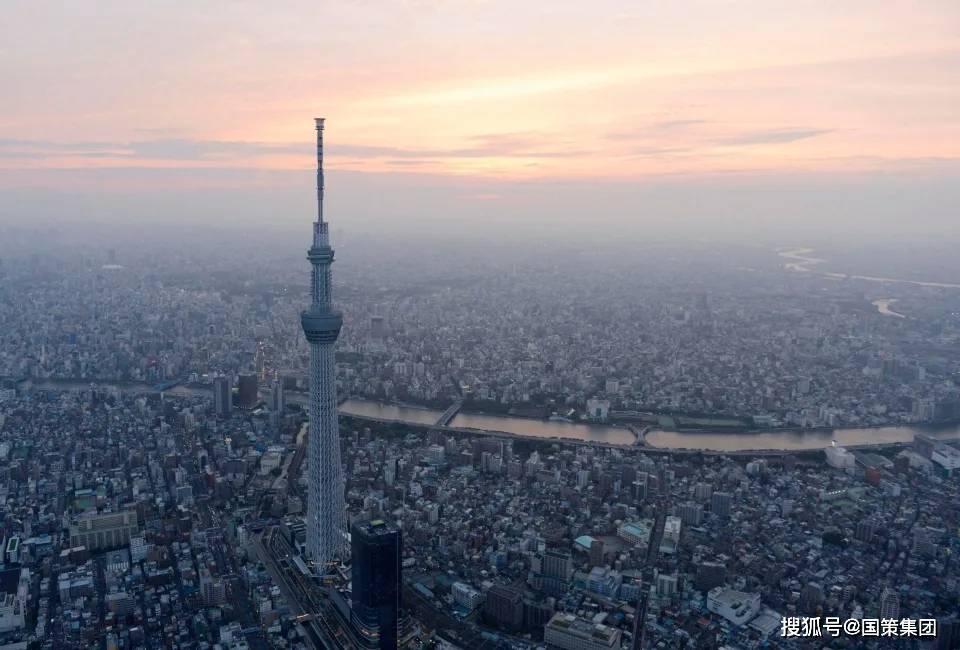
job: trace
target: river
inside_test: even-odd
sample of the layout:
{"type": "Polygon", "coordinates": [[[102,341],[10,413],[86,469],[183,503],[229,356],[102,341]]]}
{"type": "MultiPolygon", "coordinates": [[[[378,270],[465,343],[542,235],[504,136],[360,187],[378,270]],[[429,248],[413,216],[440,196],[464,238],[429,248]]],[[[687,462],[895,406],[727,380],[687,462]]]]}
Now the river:
{"type": "Polygon", "coordinates": [[[872,282],[906,284],[915,286],[939,288],[960,289],[960,284],[929,281],[923,281],[877,276],[871,276],[824,271],[813,269],[816,265],[826,263],[825,259],[809,256],[815,250],[808,248],[800,248],[798,249],[778,251],[778,256],[791,260],[783,264],[784,268],[794,271],[812,273],[826,277],[837,279],[854,279],[872,282]]]}
{"type": "Polygon", "coordinates": [[[611,426],[567,422],[470,413],[459,413],[451,423],[452,427],[506,432],[514,435],[542,438],[565,438],[611,444],[630,445],[635,443],[636,437],[630,430],[611,426]]]}
{"type": "MultiPolygon", "coordinates": [[[[627,429],[605,425],[595,425],[486,414],[459,412],[448,425],[454,428],[471,429],[507,433],[521,436],[543,438],[564,438],[624,445],[632,445],[635,441],[635,435],[627,429]]],[[[395,420],[423,424],[435,424],[443,411],[354,399],[349,399],[339,407],[343,414],[387,420],[395,420]]]]}
{"type": "Polygon", "coordinates": [[[348,399],[339,406],[339,411],[344,414],[362,417],[369,417],[379,419],[431,425],[436,423],[444,412],[432,409],[383,403],[374,401],[357,399],[348,399]]]}
{"type": "MultiPolygon", "coordinates": [[[[944,440],[960,439],[960,424],[938,427],[888,426],[837,429],[833,431],[782,431],[705,433],[653,430],[646,433],[645,442],[649,447],[667,449],[702,449],[712,451],[738,451],[805,450],[825,448],[834,440],[845,446],[911,442],[916,433],[925,433],[944,440]]],[[[484,414],[460,412],[450,423],[450,427],[508,433],[518,436],[567,439],[621,445],[633,445],[636,437],[629,429],[607,425],[576,423],[484,414]]],[[[359,399],[348,399],[338,407],[342,414],[424,425],[433,425],[443,413],[439,410],[359,399]]],[[[39,380],[32,383],[36,389],[55,390],[77,390],[90,388],[91,382],[77,380],[39,380]]],[[[92,382],[101,387],[115,387],[128,393],[153,392],[150,386],[134,382],[92,382]]],[[[165,393],[185,397],[210,397],[211,389],[194,386],[176,386],[165,393]]],[[[288,393],[287,400],[292,403],[304,403],[304,395],[288,393]]]]}
{"type": "Polygon", "coordinates": [[[886,315],[898,318],[907,318],[904,314],[895,311],[891,309],[891,305],[898,300],[894,298],[888,299],[879,299],[872,301],[871,305],[875,306],[880,314],[886,315]]]}
{"type": "Polygon", "coordinates": [[[943,440],[960,439],[960,424],[940,427],[887,426],[858,428],[841,428],[830,431],[778,431],[727,433],[682,432],[657,430],[648,432],[645,438],[647,444],[651,447],[681,449],[702,449],[714,451],[799,450],[821,449],[829,446],[833,440],[844,446],[901,443],[911,442],[916,433],[924,433],[943,440]]]}

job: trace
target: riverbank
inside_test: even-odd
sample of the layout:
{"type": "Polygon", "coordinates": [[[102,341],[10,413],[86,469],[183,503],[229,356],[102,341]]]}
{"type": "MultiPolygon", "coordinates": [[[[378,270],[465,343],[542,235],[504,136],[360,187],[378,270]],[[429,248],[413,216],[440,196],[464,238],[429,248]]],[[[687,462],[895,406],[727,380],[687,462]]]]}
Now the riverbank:
{"type": "MultiPolygon", "coordinates": [[[[425,432],[429,430],[438,430],[448,435],[461,436],[480,436],[519,441],[529,444],[557,444],[595,447],[624,450],[627,445],[572,438],[527,436],[519,435],[501,431],[452,427],[428,426],[416,423],[393,421],[381,421],[373,418],[343,414],[342,417],[355,419],[359,421],[376,421],[384,424],[401,426],[412,432],[425,432]]],[[[817,458],[823,451],[823,447],[816,447],[793,449],[748,449],[722,450],[695,447],[689,448],[681,447],[669,448],[638,445],[630,447],[648,455],[659,456],[677,455],[682,456],[707,456],[745,458],[779,458],[790,456],[817,458]]],[[[903,449],[912,445],[912,441],[873,443],[846,446],[852,450],[866,450],[877,451],[903,449]]]]}
{"type": "Polygon", "coordinates": [[[672,449],[709,449],[726,452],[771,449],[786,451],[816,450],[828,447],[835,443],[849,448],[869,446],[900,445],[910,444],[916,435],[922,433],[945,441],[960,440],[960,424],[935,426],[896,426],[845,428],[815,431],[807,430],[782,430],[721,435],[710,433],[695,433],[658,430],[648,432],[644,438],[648,446],[672,449]]]}
{"type": "MultiPolygon", "coordinates": [[[[646,432],[640,446],[633,428],[464,412],[456,415],[447,427],[438,428],[455,432],[548,440],[573,444],[589,444],[619,448],[639,446],[651,453],[730,453],[777,454],[822,450],[835,442],[847,447],[879,447],[909,444],[917,433],[924,433],[943,440],[960,440],[960,423],[946,423],[934,425],[908,425],[858,426],[834,429],[790,429],[731,431],[676,431],[653,429],[646,432]]],[[[443,411],[410,405],[388,404],[367,400],[347,399],[340,404],[341,413],[346,416],[384,423],[403,423],[422,428],[435,427],[443,411]]],[[[26,380],[36,390],[87,390],[92,387],[113,388],[135,394],[157,392],[153,386],[142,382],[117,382],[77,379],[26,380]]],[[[177,396],[210,398],[213,390],[207,385],[187,384],[174,387],[165,393],[177,396]]],[[[290,392],[287,400],[291,403],[305,403],[306,395],[290,392]]]]}

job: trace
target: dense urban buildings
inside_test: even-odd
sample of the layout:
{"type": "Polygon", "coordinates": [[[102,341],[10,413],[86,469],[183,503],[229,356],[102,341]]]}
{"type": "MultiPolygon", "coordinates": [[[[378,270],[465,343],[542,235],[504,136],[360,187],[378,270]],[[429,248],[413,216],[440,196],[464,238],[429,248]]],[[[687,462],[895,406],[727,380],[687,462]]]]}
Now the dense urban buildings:
{"type": "MultiPolygon", "coordinates": [[[[654,453],[637,447],[605,448],[546,440],[505,439],[347,419],[342,430],[347,511],[355,529],[352,573],[369,561],[402,567],[403,607],[422,635],[455,633],[462,648],[479,647],[482,635],[531,649],[551,638],[573,639],[593,625],[606,632],[594,643],[618,637],[626,648],[632,637],[632,613],[642,590],[651,589],[645,635],[650,642],[687,637],[698,646],[718,637],[732,647],[750,647],[772,638],[785,647],[804,647],[802,642],[778,639],[780,616],[880,617],[897,607],[899,618],[932,618],[948,632],[955,625],[958,480],[928,459],[923,445],[855,455],[853,468],[832,468],[823,452],[765,457],[654,453]],[[702,506],[700,524],[680,523],[675,549],[656,537],[658,520],[680,516],[687,506],[702,506]],[[390,541],[379,548],[355,533],[358,526],[390,541]],[[482,466],[481,459],[493,447],[506,462],[482,466]]],[[[111,388],[46,389],[23,382],[3,404],[2,459],[6,494],[4,534],[7,638],[34,638],[50,647],[87,647],[92,639],[114,639],[118,647],[138,647],[147,637],[186,644],[203,639],[228,646],[309,645],[310,634],[297,626],[304,608],[297,550],[305,550],[304,501],[308,486],[300,426],[275,431],[266,412],[236,411],[228,421],[217,416],[210,394],[181,395],[111,388]],[[71,525],[96,519],[104,530],[126,529],[103,548],[91,548],[70,536],[71,525]]],[[[346,604],[390,593],[386,583],[369,588],[356,572],[346,604]]],[[[303,423],[307,412],[293,405],[303,423]]]]}
{"type": "Polygon", "coordinates": [[[359,2],[7,2],[0,13],[0,650],[960,650],[960,1],[628,0],[367,0],[359,2]]]}
{"type": "Polygon", "coordinates": [[[418,248],[347,232],[334,284],[329,227],[321,212],[314,227],[309,288],[301,276],[295,238],[265,236],[240,262],[213,246],[150,242],[151,252],[51,233],[5,231],[0,299],[0,648],[591,648],[741,648],[886,647],[893,636],[909,647],[949,650],[960,645],[958,416],[960,292],[948,286],[921,286],[851,277],[881,275],[854,253],[843,263],[851,278],[821,273],[796,249],[713,249],[657,243],[638,251],[511,248],[450,242],[418,248]],[[875,621],[879,633],[830,636],[838,621],[875,621]],[[49,248],[57,264],[43,266],[21,251],[49,248]],[[589,273],[560,273],[556,251],[589,273]],[[690,439],[712,452],[656,444],[690,439]]]}
{"type": "MultiPolygon", "coordinates": [[[[338,259],[339,305],[349,321],[336,342],[338,395],[427,404],[443,409],[456,399],[465,398],[467,410],[567,417],[616,420],[631,412],[645,416],[657,428],[699,428],[712,423],[734,428],[852,427],[948,422],[960,417],[953,378],[959,371],[960,290],[840,279],[781,268],[785,258],[772,251],[729,249],[725,258],[708,251],[648,246],[628,261],[614,249],[609,255],[578,251],[578,264],[592,273],[560,278],[547,255],[499,246],[485,263],[464,243],[445,243],[419,259],[399,259],[387,243],[346,237],[349,253],[338,259]],[[890,308],[908,319],[881,312],[872,302],[898,297],[890,308]],[[386,269],[405,267],[403,277],[386,269]]],[[[153,264],[105,268],[97,249],[60,259],[58,269],[34,267],[7,252],[7,287],[17,292],[2,316],[5,335],[0,351],[0,372],[3,376],[158,383],[176,380],[212,384],[214,374],[229,375],[233,389],[240,374],[255,373],[263,385],[278,374],[303,391],[308,380],[299,314],[307,287],[286,249],[297,250],[292,237],[244,257],[261,261],[249,272],[202,246],[165,250],[153,264]],[[89,328],[36,325],[46,313],[84,313],[90,309],[89,328]],[[121,313],[115,296],[123,296],[128,312],[121,313]]],[[[8,233],[5,238],[19,250],[41,244],[27,233],[8,233]]],[[[133,241],[117,258],[144,257],[133,241]]],[[[846,253],[840,270],[862,261],[846,253]]],[[[42,246],[58,246],[56,236],[42,246]]]]}

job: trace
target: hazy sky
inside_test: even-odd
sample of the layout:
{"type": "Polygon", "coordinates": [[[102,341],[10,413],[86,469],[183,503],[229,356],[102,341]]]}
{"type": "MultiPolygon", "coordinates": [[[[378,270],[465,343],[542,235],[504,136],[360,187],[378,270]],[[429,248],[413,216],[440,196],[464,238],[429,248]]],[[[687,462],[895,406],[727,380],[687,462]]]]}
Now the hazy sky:
{"type": "MultiPolygon", "coordinates": [[[[732,210],[714,202],[730,196],[746,219],[774,219],[782,189],[820,203],[841,192],[851,207],[831,217],[869,225],[873,208],[888,213],[877,220],[930,219],[930,223],[953,227],[960,170],[960,7],[958,0],[642,0],[626,1],[360,0],[285,2],[24,2],[4,1],[0,34],[0,219],[47,216],[80,210],[87,216],[150,217],[157,206],[137,205],[136,197],[166,197],[165,209],[197,219],[234,213],[254,220],[272,205],[309,210],[313,116],[327,116],[329,168],[344,175],[343,187],[367,196],[340,196],[338,205],[348,225],[352,212],[364,223],[408,217],[415,211],[427,221],[494,214],[562,221],[584,218],[583,206],[597,206],[605,222],[709,218],[732,210]],[[368,196],[401,187],[407,205],[368,196]]],[[[797,206],[786,206],[783,219],[804,219],[797,206]]],[[[295,221],[309,215],[284,213],[262,218],[295,221]]]]}

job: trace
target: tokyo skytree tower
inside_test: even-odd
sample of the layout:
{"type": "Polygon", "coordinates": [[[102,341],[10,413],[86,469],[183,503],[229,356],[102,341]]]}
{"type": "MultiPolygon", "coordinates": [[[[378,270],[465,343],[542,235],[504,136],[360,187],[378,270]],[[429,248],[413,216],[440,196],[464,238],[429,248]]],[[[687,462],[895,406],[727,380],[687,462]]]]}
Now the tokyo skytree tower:
{"type": "Polygon", "coordinates": [[[310,345],[308,478],[309,484],[307,522],[307,550],[321,571],[329,561],[345,558],[349,550],[346,538],[346,520],[338,422],[334,347],[342,325],[342,315],[332,307],[331,266],[335,254],[329,243],[329,228],[324,219],[323,131],[325,118],[316,118],[317,144],[317,219],[313,226],[313,240],[307,256],[312,266],[310,307],[301,313],[301,323],[306,339],[310,345]]]}

